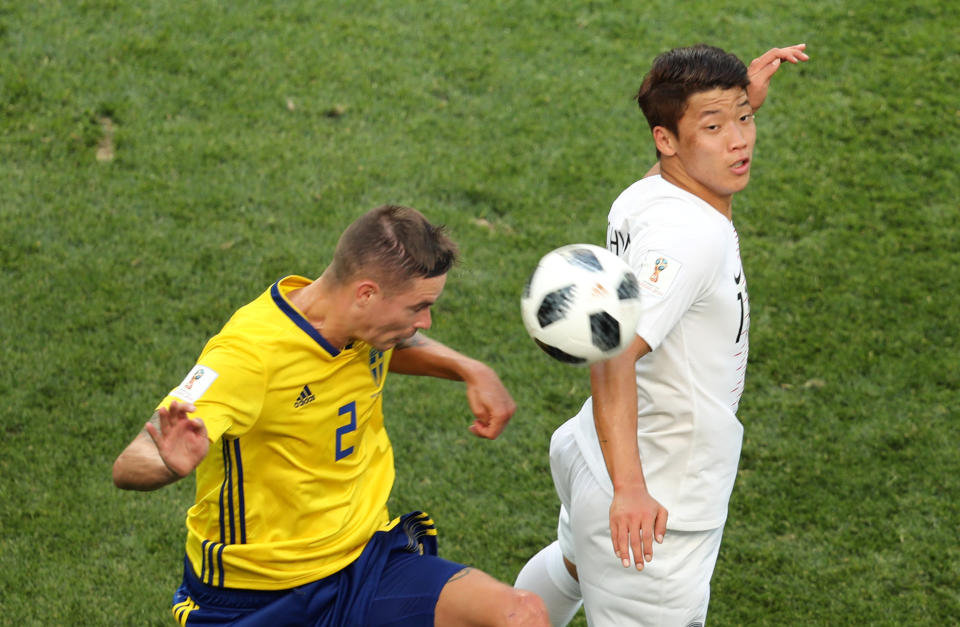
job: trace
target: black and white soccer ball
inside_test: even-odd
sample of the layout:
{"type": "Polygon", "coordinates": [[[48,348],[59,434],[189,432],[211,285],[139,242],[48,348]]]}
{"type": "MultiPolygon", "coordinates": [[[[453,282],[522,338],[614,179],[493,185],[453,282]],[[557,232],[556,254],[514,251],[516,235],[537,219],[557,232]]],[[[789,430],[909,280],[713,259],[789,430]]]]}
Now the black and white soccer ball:
{"type": "Polygon", "coordinates": [[[613,357],[626,348],[634,338],[640,314],[638,280],[628,264],[613,253],[598,246],[587,244],[573,244],[558,248],[544,255],[527,281],[521,299],[521,311],[524,324],[531,337],[548,355],[564,363],[586,365],[613,357]]]}

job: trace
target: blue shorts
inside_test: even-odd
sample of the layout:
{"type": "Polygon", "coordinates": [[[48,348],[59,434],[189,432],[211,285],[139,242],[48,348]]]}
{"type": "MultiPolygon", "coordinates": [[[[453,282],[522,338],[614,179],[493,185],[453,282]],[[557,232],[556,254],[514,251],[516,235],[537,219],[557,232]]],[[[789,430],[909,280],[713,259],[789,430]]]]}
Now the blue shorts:
{"type": "Polygon", "coordinates": [[[172,612],[179,624],[188,627],[207,625],[267,626],[271,627],[294,626],[335,627],[354,626],[433,626],[435,607],[441,591],[449,579],[466,567],[437,557],[436,537],[432,520],[423,512],[413,512],[402,517],[400,523],[390,530],[375,533],[357,560],[344,569],[318,581],[287,590],[268,591],[222,588],[207,585],[197,578],[189,561],[185,559],[183,582],[174,595],[172,612]]]}

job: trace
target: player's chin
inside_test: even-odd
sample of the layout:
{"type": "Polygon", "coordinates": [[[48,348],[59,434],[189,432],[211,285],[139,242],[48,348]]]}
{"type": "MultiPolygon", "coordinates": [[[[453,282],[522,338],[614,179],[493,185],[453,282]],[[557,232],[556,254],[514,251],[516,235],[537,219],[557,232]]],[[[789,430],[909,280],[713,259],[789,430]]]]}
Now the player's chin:
{"type": "Polygon", "coordinates": [[[739,192],[746,188],[750,179],[750,173],[748,169],[745,173],[737,175],[730,181],[728,187],[731,194],[739,192]]]}
{"type": "Polygon", "coordinates": [[[408,343],[410,339],[416,335],[416,329],[412,332],[401,336],[396,336],[389,339],[380,344],[374,344],[375,348],[382,351],[389,350],[408,343]]]}

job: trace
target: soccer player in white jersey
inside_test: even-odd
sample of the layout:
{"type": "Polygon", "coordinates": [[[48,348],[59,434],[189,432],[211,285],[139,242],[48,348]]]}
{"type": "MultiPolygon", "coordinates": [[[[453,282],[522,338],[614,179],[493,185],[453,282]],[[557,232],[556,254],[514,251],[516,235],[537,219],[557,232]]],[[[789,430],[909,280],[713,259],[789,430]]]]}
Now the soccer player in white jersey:
{"type": "Polygon", "coordinates": [[[807,59],[803,45],[770,50],[747,67],[737,58],[715,47],[702,45],[675,49],[657,56],[636,97],[651,129],[660,164],[618,196],[608,215],[607,246],[635,269],[641,288],[642,313],[634,341],[623,354],[590,367],[592,394],[578,414],[555,431],[550,444],[551,471],[561,503],[557,540],[534,556],[519,573],[517,587],[537,592],[546,603],[553,626],[567,624],[583,601],[588,623],[594,626],[656,625],[701,626],[706,620],[709,591],[738,464],[743,428],[736,416],[747,363],[750,311],[738,237],[732,221],[732,199],[749,181],[755,139],[754,112],[763,101],[770,78],[783,60],[795,63],[807,59]]]}

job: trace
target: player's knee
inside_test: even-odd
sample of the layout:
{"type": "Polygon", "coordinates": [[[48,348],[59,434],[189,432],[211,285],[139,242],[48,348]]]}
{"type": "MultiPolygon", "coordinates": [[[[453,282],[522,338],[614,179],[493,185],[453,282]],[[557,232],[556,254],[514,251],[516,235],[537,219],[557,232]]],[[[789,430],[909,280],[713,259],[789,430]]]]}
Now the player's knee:
{"type": "Polygon", "coordinates": [[[544,603],[540,597],[532,592],[524,590],[513,590],[509,604],[504,607],[504,611],[502,625],[509,626],[536,627],[549,627],[549,616],[544,603]]]}
{"type": "Polygon", "coordinates": [[[579,582],[579,577],[576,565],[564,556],[563,561],[565,567],[567,571],[574,581],[579,582]]]}

